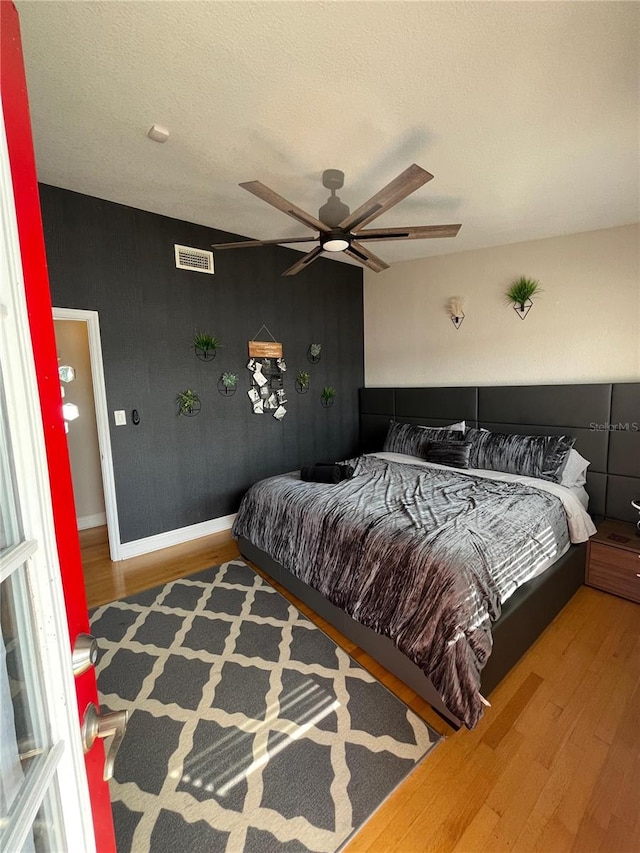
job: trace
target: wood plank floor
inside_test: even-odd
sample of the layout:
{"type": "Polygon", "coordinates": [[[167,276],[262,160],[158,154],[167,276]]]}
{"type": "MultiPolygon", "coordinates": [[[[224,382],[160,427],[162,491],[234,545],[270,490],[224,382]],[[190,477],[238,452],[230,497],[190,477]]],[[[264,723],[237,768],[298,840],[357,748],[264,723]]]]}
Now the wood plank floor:
{"type": "MultiPolygon", "coordinates": [[[[640,853],[640,606],[584,586],[489,698],[492,705],[475,731],[453,732],[416,694],[280,587],[280,591],[447,738],[378,810],[346,848],[346,853],[410,853],[424,851],[547,853],[640,853]]],[[[236,544],[227,532],[119,563],[110,562],[105,527],[80,532],[89,608],[239,556],[236,544]]]]}

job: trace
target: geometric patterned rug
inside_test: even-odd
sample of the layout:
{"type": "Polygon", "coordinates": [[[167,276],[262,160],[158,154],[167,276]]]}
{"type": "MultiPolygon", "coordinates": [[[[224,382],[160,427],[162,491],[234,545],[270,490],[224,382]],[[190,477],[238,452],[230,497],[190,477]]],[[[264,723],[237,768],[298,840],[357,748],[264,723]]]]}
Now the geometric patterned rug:
{"type": "Polygon", "coordinates": [[[307,850],[329,853],[338,850],[437,743],[441,737],[240,559],[224,564],[95,609],[90,620],[102,654],[96,667],[101,705],[108,710],[129,709],[129,723],[110,784],[118,853],[218,853],[302,853],[307,850]]]}

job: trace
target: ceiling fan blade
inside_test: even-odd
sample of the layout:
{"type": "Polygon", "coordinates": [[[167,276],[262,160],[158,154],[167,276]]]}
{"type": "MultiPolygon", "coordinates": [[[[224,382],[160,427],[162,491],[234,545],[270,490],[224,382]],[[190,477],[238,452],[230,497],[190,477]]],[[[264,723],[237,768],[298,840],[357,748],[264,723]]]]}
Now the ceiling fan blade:
{"type": "Polygon", "coordinates": [[[296,274],[306,267],[321,255],[323,251],[322,246],[317,246],[305,255],[298,261],[282,273],[283,276],[291,276],[296,274]]]}
{"type": "Polygon", "coordinates": [[[359,241],[405,240],[434,238],[455,237],[461,227],[461,224],[453,224],[449,225],[425,226],[416,226],[374,229],[359,231],[355,235],[359,241]]]}
{"type": "Polygon", "coordinates": [[[376,273],[389,268],[389,265],[371,252],[365,247],[356,241],[352,241],[351,246],[344,250],[344,253],[358,261],[376,273]]]}
{"type": "Polygon", "coordinates": [[[212,247],[217,250],[226,249],[257,247],[269,245],[290,244],[295,243],[312,242],[318,239],[309,235],[308,237],[300,237],[279,239],[259,240],[251,240],[213,244],[212,247]]]}
{"type": "Polygon", "coordinates": [[[413,164],[340,223],[339,228],[349,231],[365,225],[382,214],[433,178],[431,174],[417,165],[413,164]]]}
{"type": "Polygon", "coordinates": [[[322,232],[327,232],[331,229],[322,222],[287,200],[274,191],[267,187],[259,181],[251,181],[238,184],[243,188],[290,216],[299,222],[314,230],[322,232]]]}

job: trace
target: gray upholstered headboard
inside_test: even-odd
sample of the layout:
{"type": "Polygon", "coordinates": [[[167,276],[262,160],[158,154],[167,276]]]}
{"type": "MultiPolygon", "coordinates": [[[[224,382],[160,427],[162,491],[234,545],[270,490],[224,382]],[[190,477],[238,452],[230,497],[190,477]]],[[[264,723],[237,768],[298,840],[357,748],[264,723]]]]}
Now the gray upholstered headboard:
{"type": "Polygon", "coordinates": [[[637,514],[630,505],[631,498],[640,498],[640,382],[572,385],[434,387],[428,388],[360,388],[360,431],[362,452],[381,450],[390,420],[440,426],[464,419],[468,424],[502,432],[532,434],[569,434],[576,437],[576,449],[591,462],[587,479],[591,514],[630,521],[637,521],[637,514]]]}

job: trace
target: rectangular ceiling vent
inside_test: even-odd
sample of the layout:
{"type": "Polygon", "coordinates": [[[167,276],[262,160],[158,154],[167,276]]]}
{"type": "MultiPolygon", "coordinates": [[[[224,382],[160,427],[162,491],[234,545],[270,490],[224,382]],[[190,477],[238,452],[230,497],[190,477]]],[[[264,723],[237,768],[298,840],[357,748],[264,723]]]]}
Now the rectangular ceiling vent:
{"type": "Polygon", "coordinates": [[[206,273],[210,274],[214,274],[214,267],[213,252],[191,247],[184,246],[175,244],[175,253],[176,267],[180,269],[184,269],[206,273]]]}

